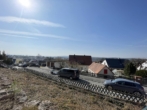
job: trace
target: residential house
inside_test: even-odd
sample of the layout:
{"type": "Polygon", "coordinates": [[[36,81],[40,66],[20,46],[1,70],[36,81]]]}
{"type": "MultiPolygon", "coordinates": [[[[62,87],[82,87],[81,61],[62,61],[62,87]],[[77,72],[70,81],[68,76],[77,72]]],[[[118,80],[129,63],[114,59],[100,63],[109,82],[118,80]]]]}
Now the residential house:
{"type": "Polygon", "coordinates": [[[78,69],[85,71],[89,70],[88,69],[88,67],[92,62],[92,57],[91,56],[81,55],[69,55],[69,62],[72,64],[76,64],[74,63],[78,64],[78,69]]]}
{"type": "Polygon", "coordinates": [[[111,70],[116,69],[124,69],[125,67],[125,62],[126,64],[128,60],[124,59],[121,59],[117,58],[119,59],[107,58],[109,59],[105,59],[102,63],[104,65],[105,65],[111,69],[111,70]]]}
{"type": "Polygon", "coordinates": [[[19,65],[17,64],[23,63],[23,59],[18,58],[16,59],[15,60],[14,64],[19,65]]]}
{"type": "Polygon", "coordinates": [[[58,69],[62,68],[62,63],[64,62],[58,61],[47,61],[46,64],[47,67],[58,69]]]}
{"type": "Polygon", "coordinates": [[[90,74],[96,77],[102,76],[105,77],[113,77],[114,75],[112,71],[106,66],[100,63],[97,63],[93,62],[88,68],[88,73],[92,73],[90,74]]]}
{"type": "Polygon", "coordinates": [[[143,63],[138,67],[137,66],[137,70],[147,70],[147,61],[143,63]]]}

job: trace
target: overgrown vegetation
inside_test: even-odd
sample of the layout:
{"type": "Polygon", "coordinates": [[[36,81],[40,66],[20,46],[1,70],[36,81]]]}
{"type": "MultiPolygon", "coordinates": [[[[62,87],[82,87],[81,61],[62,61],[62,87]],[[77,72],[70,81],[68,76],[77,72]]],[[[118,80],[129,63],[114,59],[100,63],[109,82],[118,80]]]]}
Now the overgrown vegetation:
{"type": "Polygon", "coordinates": [[[136,71],[136,74],[134,75],[145,77],[147,77],[147,70],[140,70],[136,71]]]}
{"type": "Polygon", "coordinates": [[[11,65],[13,62],[11,58],[8,58],[6,54],[5,55],[5,51],[2,52],[2,54],[0,50],[0,60],[3,60],[3,64],[4,63],[8,65],[11,65]]]}

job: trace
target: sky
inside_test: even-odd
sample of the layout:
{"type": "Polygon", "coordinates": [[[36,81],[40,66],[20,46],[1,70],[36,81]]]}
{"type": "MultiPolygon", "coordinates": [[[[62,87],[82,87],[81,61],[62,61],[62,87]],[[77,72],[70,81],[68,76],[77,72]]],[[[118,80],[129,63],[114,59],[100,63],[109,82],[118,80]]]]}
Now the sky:
{"type": "Polygon", "coordinates": [[[131,58],[147,58],[147,0],[0,0],[0,51],[5,51],[6,54],[19,55],[33,55],[35,56],[39,54],[43,56],[66,56],[75,54],[76,55],[90,55],[94,57],[108,57],[131,58]]]}

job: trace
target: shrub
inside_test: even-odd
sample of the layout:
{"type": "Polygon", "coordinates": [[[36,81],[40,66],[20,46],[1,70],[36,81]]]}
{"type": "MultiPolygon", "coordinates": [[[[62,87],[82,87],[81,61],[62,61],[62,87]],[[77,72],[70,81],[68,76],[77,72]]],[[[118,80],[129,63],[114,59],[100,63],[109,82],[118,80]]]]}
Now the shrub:
{"type": "Polygon", "coordinates": [[[135,75],[145,77],[147,77],[147,70],[140,70],[136,71],[135,75]]]}

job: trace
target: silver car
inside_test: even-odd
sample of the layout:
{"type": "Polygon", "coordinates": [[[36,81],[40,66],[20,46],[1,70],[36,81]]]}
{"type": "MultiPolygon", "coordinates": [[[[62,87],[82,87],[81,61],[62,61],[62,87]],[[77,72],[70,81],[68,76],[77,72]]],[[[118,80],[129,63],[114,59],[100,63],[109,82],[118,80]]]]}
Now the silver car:
{"type": "Polygon", "coordinates": [[[145,95],[145,93],[144,89],[140,84],[140,83],[130,80],[121,78],[117,78],[119,79],[110,80],[106,80],[104,83],[104,85],[107,89],[111,90],[115,90],[127,92],[135,95],[136,96],[140,96],[145,95]]]}

